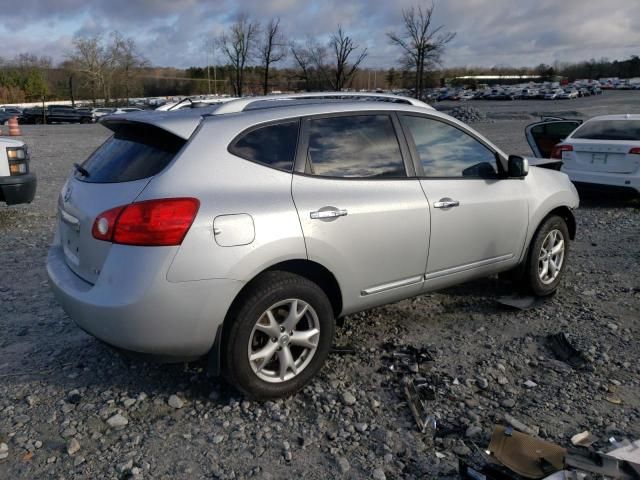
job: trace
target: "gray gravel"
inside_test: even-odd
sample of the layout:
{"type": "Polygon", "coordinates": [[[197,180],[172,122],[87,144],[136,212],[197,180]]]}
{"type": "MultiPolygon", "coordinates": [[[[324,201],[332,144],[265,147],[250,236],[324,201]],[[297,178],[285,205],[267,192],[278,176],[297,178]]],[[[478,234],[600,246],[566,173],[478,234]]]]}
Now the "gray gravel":
{"type": "MultiPolygon", "coordinates": [[[[59,308],[47,286],[44,261],[53,232],[57,194],[72,163],[84,159],[108,134],[101,125],[22,127],[40,181],[34,204],[0,209],[0,478],[163,478],[288,478],[303,474],[307,479],[342,478],[456,478],[457,458],[488,442],[493,425],[507,418],[539,432],[541,437],[568,447],[572,435],[589,429],[604,447],[609,436],[640,438],[640,311],[640,229],[638,200],[585,196],[577,213],[578,239],[572,246],[568,274],[559,292],[537,309],[522,311],[505,309],[495,301],[506,289],[495,279],[480,281],[350,316],[337,333],[337,344],[355,346],[354,355],[332,355],[319,377],[292,399],[265,403],[247,402],[228,386],[204,374],[204,364],[159,366],[123,356],[81,332],[59,308]],[[436,361],[428,375],[435,387],[435,400],[429,402],[440,428],[451,429],[432,441],[417,431],[400,386],[401,375],[389,370],[388,354],[404,345],[427,347],[436,361]],[[565,331],[589,359],[589,369],[575,370],[555,360],[543,341],[546,334],[565,331]]],[[[572,110],[583,116],[640,107],[640,92],[612,92],[598,98],[563,102],[477,102],[472,104],[495,122],[473,125],[510,153],[529,153],[522,130],[542,108],[572,110]]]]}

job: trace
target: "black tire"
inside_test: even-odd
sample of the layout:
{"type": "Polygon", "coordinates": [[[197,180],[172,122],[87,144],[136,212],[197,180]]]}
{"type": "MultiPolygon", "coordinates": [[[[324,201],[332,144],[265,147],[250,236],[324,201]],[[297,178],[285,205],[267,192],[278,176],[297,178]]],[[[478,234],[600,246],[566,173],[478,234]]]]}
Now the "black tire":
{"type": "MultiPolygon", "coordinates": [[[[222,371],[223,377],[245,395],[257,400],[265,400],[285,397],[291,395],[303,387],[318,373],[325,361],[333,341],[335,324],[332,306],[324,291],[314,283],[303,277],[286,272],[274,271],[262,274],[241,298],[228,320],[230,324],[223,336],[221,344],[222,371]],[[271,307],[288,299],[299,299],[308,304],[316,314],[318,325],[320,331],[315,352],[306,366],[289,380],[272,383],[261,378],[254,371],[249,360],[249,345],[255,325],[271,307]]],[[[279,362],[278,355],[273,355],[271,360],[279,362]]],[[[291,346],[292,352],[299,347],[291,346]]],[[[308,321],[306,316],[301,322],[308,321]]]]}
{"type": "MultiPolygon", "coordinates": [[[[547,296],[553,294],[558,286],[566,269],[569,251],[570,236],[566,222],[562,217],[555,215],[551,215],[542,222],[535,234],[530,245],[524,271],[523,277],[524,285],[529,292],[537,296],[547,296]],[[541,270],[544,271],[544,260],[541,260],[543,243],[548,240],[549,235],[553,232],[557,232],[562,236],[563,248],[562,258],[555,278],[547,278],[545,283],[541,277],[541,270]]],[[[549,259],[554,260],[553,265],[555,266],[559,259],[555,256],[551,255],[549,259]]]]}

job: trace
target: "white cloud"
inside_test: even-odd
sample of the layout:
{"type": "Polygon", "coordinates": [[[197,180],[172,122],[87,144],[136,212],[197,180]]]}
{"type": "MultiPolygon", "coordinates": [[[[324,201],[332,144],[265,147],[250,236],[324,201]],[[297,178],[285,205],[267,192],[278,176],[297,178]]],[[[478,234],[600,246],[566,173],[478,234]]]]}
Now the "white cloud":
{"type": "MultiPolygon", "coordinates": [[[[0,20],[0,41],[4,52],[28,52],[50,55],[57,61],[62,60],[72,35],[116,30],[135,38],[148,58],[156,65],[184,67],[204,64],[203,46],[205,39],[222,30],[240,12],[246,12],[264,23],[272,16],[281,16],[281,24],[291,39],[303,39],[310,35],[322,41],[340,24],[363,46],[368,46],[370,55],[364,66],[392,66],[397,64],[398,51],[388,43],[386,32],[401,29],[401,10],[415,4],[430,5],[428,1],[399,0],[392,2],[385,0],[219,0],[214,2],[203,0],[22,0],[3,10],[0,20]]],[[[524,66],[561,61],[576,61],[603,57],[623,59],[640,52],[640,28],[640,2],[627,0],[565,0],[561,2],[554,0],[438,0],[436,4],[435,23],[458,33],[448,47],[443,60],[447,66],[475,65],[484,66],[501,65],[524,66]]]]}

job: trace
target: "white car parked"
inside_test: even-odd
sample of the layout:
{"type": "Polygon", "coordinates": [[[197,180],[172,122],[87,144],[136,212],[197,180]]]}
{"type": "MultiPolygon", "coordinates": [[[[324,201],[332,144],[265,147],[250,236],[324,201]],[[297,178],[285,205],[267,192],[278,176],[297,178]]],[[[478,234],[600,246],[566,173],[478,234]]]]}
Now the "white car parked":
{"type": "Polygon", "coordinates": [[[562,159],[562,170],[575,183],[584,187],[609,187],[616,190],[626,190],[640,195],[640,114],[624,114],[595,117],[583,123],[579,120],[550,119],[527,127],[527,137],[536,157],[562,159]]]}

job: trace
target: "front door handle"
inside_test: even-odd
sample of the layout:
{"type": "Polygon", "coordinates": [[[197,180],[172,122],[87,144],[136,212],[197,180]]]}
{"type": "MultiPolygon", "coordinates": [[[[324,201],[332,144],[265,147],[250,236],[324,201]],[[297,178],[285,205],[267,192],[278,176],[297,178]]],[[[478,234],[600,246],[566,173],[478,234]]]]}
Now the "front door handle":
{"type": "Polygon", "coordinates": [[[456,207],[460,205],[459,201],[451,199],[452,198],[443,198],[433,204],[434,208],[447,208],[456,207]]]}
{"type": "Polygon", "coordinates": [[[315,211],[310,212],[310,219],[327,219],[336,218],[342,216],[346,216],[348,212],[346,209],[329,209],[325,210],[321,210],[315,211]]]}

